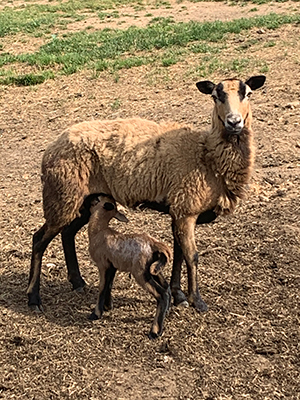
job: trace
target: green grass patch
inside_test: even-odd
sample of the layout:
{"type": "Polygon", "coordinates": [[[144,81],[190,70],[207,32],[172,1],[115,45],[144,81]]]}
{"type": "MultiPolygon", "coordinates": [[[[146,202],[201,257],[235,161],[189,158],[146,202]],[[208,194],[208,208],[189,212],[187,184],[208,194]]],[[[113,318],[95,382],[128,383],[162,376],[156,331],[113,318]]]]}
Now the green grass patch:
{"type": "MultiPolygon", "coordinates": [[[[300,14],[294,15],[284,15],[270,14],[262,17],[244,18],[228,22],[219,21],[200,23],[196,22],[176,23],[171,19],[159,19],[154,21],[145,28],[131,27],[125,30],[107,29],[93,32],[83,31],[65,35],[61,38],[53,34],[51,40],[34,53],[26,53],[18,55],[2,54],[0,60],[0,66],[11,65],[16,62],[31,66],[38,70],[47,71],[55,70],[63,74],[72,74],[82,69],[87,68],[97,71],[108,69],[116,71],[125,68],[129,68],[155,62],[159,60],[163,66],[167,67],[174,64],[190,53],[199,53],[208,54],[206,71],[211,72],[218,67],[211,59],[211,55],[220,52],[220,42],[225,40],[228,35],[234,35],[255,28],[275,29],[285,24],[300,23],[300,14]]],[[[246,41],[240,48],[241,52],[256,43],[255,39],[246,41]]],[[[232,64],[232,71],[238,71],[241,66],[232,64]]]]}
{"type": "Polygon", "coordinates": [[[32,86],[43,83],[45,81],[49,79],[53,79],[55,74],[50,71],[46,71],[46,72],[39,74],[30,73],[26,74],[15,75],[8,72],[7,76],[0,76],[0,84],[8,85],[13,84],[17,86],[32,86]]]}
{"type": "Polygon", "coordinates": [[[250,39],[248,40],[247,40],[239,46],[238,45],[238,50],[243,51],[244,51],[250,48],[256,44],[260,42],[256,39],[250,39]]]}
{"type": "Polygon", "coordinates": [[[102,11],[98,13],[98,16],[100,20],[103,20],[111,18],[111,19],[120,18],[119,12],[116,9],[115,11],[109,12],[104,12],[102,11]]]}
{"type": "Polygon", "coordinates": [[[220,52],[220,48],[215,46],[209,45],[206,43],[199,43],[195,44],[192,44],[190,47],[190,51],[196,54],[201,53],[207,53],[211,54],[218,53],[220,52]]]}
{"type": "Polygon", "coordinates": [[[50,13],[46,15],[42,14],[38,11],[31,10],[27,9],[19,11],[15,11],[9,8],[5,8],[0,14],[0,37],[19,32],[29,33],[33,33],[37,31],[42,28],[46,29],[54,25],[58,18],[55,14],[50,13]]]}
{"type": "Polygon", "coordinates": [[[256,70],[260,73],[268,73],[268,66],[266,62],[262,60],[258,60],[255,58],[237,58],[230,60],[224,60],[219,57],[213,57],[203,56],[199,61],[197,65],[190,69],[186,72],[186,76],[194,80],[200,77],[204,78],[211,75],[217,71],[220,71],[222,74],[227,73],[232,73],[235,75],[239,75],[249,70],[256,70]]]}
{"type": "Polygon", "coordinates": [[[274,41],[269,41],[265,43],[264,46],[265,48],[272,47],[276,46],[276,42],[274,41]]]}

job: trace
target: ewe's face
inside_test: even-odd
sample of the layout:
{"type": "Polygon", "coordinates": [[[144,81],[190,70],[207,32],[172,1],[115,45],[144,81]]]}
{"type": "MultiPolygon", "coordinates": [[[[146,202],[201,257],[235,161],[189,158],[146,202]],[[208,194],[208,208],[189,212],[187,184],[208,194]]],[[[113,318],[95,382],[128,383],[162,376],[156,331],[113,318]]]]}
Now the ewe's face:
{"type": "Polygon", "coordinates": [[[249,99],[252,92],[249,86],[239,80],[225,80],[214,87],[212,94],[215,103],[216,113],[223,124],[227,132],[234,134],[239,134],[243,128],[250,113],[250,108],[249,99]]]}
{"type": "Polygon", "coordinates": [[[251,112],[249,100],[252,90],[256,90],[264,85],[266,78],[263,74],[257,76],[253,76],[244,83],[238,79],[227,79],[216,85],[210,81],[201,81],[196,83],[198,90],[202,93],[211,95],[214,99],[215,105],[212,125],[219,127],[221,123],[228,133],[239,135],[245,125],[249,128],[251,124],[251,112]]]}

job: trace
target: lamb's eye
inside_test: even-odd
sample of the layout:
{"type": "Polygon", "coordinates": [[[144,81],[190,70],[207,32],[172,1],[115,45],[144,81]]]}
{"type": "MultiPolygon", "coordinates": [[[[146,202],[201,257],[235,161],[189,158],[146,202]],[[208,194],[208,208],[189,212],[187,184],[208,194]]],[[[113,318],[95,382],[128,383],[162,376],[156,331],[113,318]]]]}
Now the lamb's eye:
{"type": "Polygon", "coordinates": [[[247,98],[250,98],[252,94],[252,92],[248,92],[246,95],[247,98]]]}

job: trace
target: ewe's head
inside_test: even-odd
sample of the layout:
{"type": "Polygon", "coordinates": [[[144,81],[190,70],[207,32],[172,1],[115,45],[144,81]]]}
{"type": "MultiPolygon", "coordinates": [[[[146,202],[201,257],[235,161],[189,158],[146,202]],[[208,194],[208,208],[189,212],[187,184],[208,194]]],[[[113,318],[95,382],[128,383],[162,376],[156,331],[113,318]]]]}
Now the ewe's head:
{"type": "Polygon", "coordinates": [[[201,81],[196,84],[198,89],[203,93],[211,95],[215,103],[212,125],[221,129],[225,129],[227,133],[232,134],[239,135],[244,127],[251,128],[251,123],[252,115],[249,101],[252,91],[262,87],[265,81],[265,76],[261,75],[252,77],[245,82],[245,83],[237,79],[227,79],[217,84],[210,81],[201,81]]]}
{"type": "Polygon", "coordinates": [[[96,213],[98,217],[99,218],[108,222],[113,218],[115,218],[120,221],[123,222],[128,222],[128,220],[125,215],[119,212],[115,201],[111,196],[103,194],[100,194],[100,195],[91,200],[91,204],[90,209],[92,215],[96,213]]]}

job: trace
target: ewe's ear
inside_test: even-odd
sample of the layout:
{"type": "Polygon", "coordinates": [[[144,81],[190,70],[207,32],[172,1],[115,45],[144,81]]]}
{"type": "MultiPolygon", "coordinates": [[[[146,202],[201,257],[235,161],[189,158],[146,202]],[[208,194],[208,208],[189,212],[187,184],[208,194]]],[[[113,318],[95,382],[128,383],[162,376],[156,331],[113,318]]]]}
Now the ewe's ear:
{"type": "Polygon", "coordinates": [[[118,220],[122,222],[127,222],[125,223],[129,222],[129,221],[126,216],[118,211],[114,217],[118,220]]]}
{"type": "Polygon", "coordinates": [[[103,208],[108,211],[112,211],[111,210],[115,209],[115,205],[113,203],[107,202],[105,204],[104,202],[103,208]]]}
{"type": "Polygon", "coordinates": [[[213,90],[215,86],[215,84],[213,82],[209,81],[201,81],[197,83],[196,84],[196,85],[199,91],[205,94],[212,94],[213,90]]]}
{"type": "Polygon", "coordinates": [[[260,75],[258,76],[254,76],[248,79],[245,83],[247,85],[253,90],[255,90],[263,86],[265,82],[266,78],[264,75],[260,75]]]}

